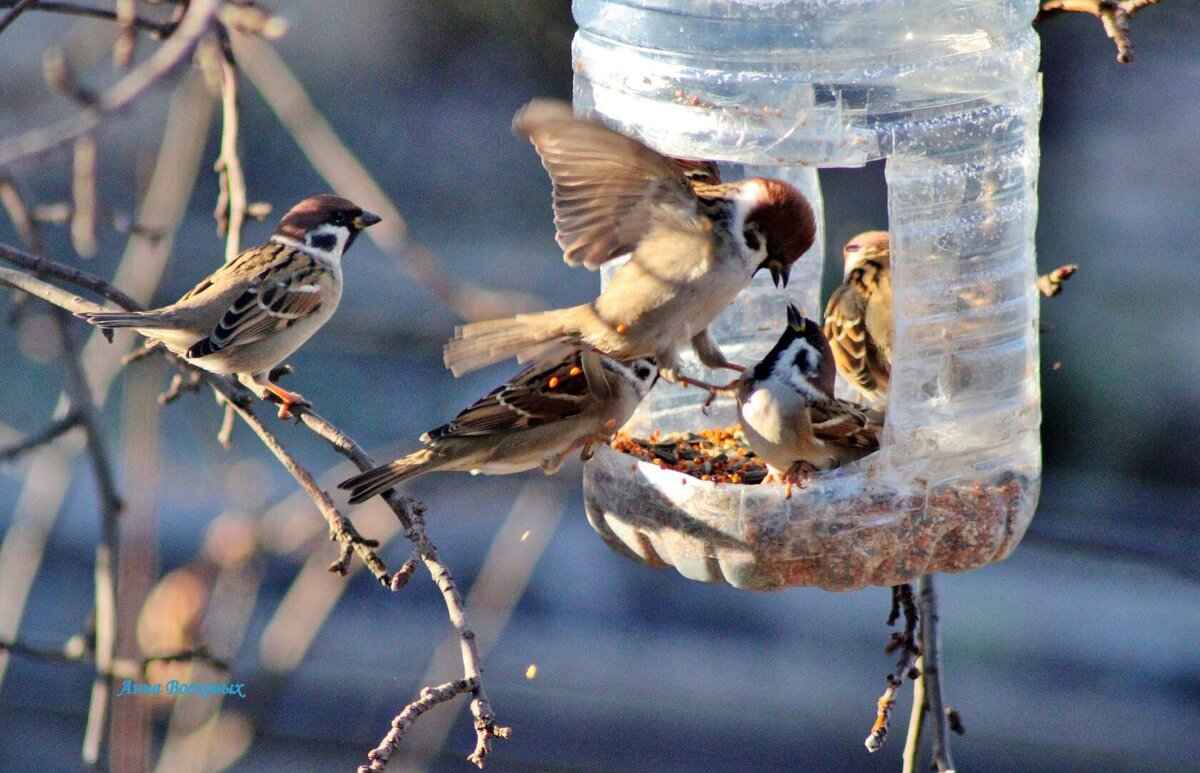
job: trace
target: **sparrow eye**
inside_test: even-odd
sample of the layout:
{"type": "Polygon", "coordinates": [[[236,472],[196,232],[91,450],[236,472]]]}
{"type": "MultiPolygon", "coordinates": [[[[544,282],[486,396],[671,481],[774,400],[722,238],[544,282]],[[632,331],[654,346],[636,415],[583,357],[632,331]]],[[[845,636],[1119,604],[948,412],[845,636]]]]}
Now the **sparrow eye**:
{"type": "Polygon", "coordinates": [[[761,245],[761,241],[756,229],[752,227],[748,227],[743,230],[743,238],[748,248],[752,251],[758,251],[761,245]]]}
{"type": "Polygon", "coordinates": [[[333,214],[330,221],[332,225],[339,226],[344,226],[348,223],[346,212],[338,211],[333,214]]]}

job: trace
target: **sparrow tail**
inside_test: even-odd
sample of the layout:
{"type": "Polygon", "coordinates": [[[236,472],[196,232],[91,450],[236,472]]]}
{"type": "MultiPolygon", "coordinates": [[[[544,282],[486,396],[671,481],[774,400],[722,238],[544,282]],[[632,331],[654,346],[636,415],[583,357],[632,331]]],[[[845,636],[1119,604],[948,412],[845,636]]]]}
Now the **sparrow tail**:
{"type": "Polygon", "coordinates": [[[575,316],[591,312],[590,305],[515,316],[510,318],[471,323],[456,329],[455,337],[444,345],[444,363],[457,377],[515,356],[523,363],[542,356],[557,343],[574,335],[579,328],[571,323],[575,316]]]}
{"type": "Polygon", "coordinates": [[[106,329],[125,328],[154,328],[162,325],[162,319],[157,315],[151,312],[79,312],[74,315],[98,327],[106,329]]]}
{"type": "Polygon", "coordinates": [[[388,464],[367,471],[339,483],[337,488],[350,490],[350,504],[358,504],[405,481],[436,469],[435,454],[431,449],[427,448],[412,453],[388,464]]]}

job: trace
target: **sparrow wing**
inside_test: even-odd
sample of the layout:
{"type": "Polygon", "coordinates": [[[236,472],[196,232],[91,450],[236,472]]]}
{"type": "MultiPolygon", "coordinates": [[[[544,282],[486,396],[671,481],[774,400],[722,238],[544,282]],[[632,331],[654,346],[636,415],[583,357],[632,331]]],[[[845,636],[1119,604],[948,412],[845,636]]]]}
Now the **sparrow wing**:
{"type": "Polygon", "coordinates": [[[208,336],[192,345],[186,354],[191,358],[201,357],[233,347],[248,345],[287,328],[320,309],[325,270],[313,261],[305,261],[305,266],[299,270],[282,270],[278,267],[269,268],[261,274],[230,304],[208,336]]]}
{"type": "Polygon", "coordinates": [[[456,437],[489,435],[534,427],[576,416],[596,401],[577,355],[547,367],[535,365],[523,371],[509,382],[499,387],[464,410],[449,423],[428,432],[421,440],[427,442],[456,437]]]}
{"type": "Polygon", "coordinates": [[[824,333],[830,344],[838,370],[853,386],[866,393],[875,393],[879,386],[868,362],[870,344],[866,327],[867,297],[854,285],[848,282],[839,287],[830,298],[825,311],[824,333]]]}
{"type": "Polygon", "coordinates": [[[809,405],[809,415],[814,435],[822,441],[835,445],[864,449],[867,453],[879,449],[879,435],[882,429],[882,416],[876,411],[863,409],[850,402],[836,399],[815,402],[809,405]]]}
{"type": "Polygon", "coordinates": [[[512,125],[515,133],[530,138],[551,178],[557,240],[569,265],[583,265],[593,270],[609,260],[631,252],[648,231],[653,217],[673,211],[679,221],[695,220],[697,201],[684,172],[686,168],[635,140],[597,123],[574,118],[565,104],[551,100],[534,100],[517,114],[512,125]]]}

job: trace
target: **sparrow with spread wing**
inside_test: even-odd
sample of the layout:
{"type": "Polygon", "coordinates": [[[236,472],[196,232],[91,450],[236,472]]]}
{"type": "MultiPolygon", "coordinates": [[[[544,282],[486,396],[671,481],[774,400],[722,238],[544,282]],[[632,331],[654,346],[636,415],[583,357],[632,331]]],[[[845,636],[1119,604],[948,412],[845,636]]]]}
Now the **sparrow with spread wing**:
{"type": "Polygon", "coordinates": [[[690,344],[706,367],[742,370],[726,359],[707,328],[761,268],[769,271],[776,284],[786,285],[791,265],[812,245],[816,227],[812,207],[797,189],[783,181],[758,177],[721,184],[713,164],[676,161],[598,123],[574,118],[565,103],[536,99],[515,115],[513,131],[531,140],[552,180],[557,240],[569,265],[595,269],[615,258],[630,255],[595,301],[578,306],[465,325],[444,348],[445,363],[457,376],[514,356],[523,362],[580,347],[593,349],[620,361],[653,356],[665,378],[678,381],[679,351],[690,344]]]}
{"type": "Polygon", "coordinates": [[[306,403],[300,394],[289,392],[270,381],[269,373],[313,335],[333,315],[342,294],[341,259],[361,230],[381,220],[340,196],[324,195],[304,199],[287,213],[266,243],[245,251],[216,270],[173,304],[148,311],[81,312],[78,316],[104,329],[133,328],[148,338],[160,341],[171,351],[204,370],[223,375],[236,374],[263,397],[274,395],[280,402],[279,418],[288,418],[290,406],[306,403]]]}

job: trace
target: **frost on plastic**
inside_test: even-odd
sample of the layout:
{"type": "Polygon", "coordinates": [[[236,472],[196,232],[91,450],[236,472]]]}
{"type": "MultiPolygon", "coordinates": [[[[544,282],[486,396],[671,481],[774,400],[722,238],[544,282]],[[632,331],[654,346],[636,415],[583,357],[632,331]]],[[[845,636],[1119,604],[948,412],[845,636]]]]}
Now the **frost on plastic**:
{"type": "MultiPolygon", "coordinates": [[[[818,478],[787,500],[780,486],[713,485],[602,448],[585,468],[586,505],[590,522],[615,550],[652,565],[672,565],[688,577],[760,590],[804,584],[838,590],[905,582],[930,571],[963,571],[1006,556],[1021,538],[1034,513],[1040,481],[1040,410],[1034,246],[1040,98],[1037,39],[1030,26],[1036,0],[739,0],[574,0],[579,30],[574,45],[575,106],[671,155],[719,160],[728,178],[741,173],[784,178],[803,190],[822,219],[816,166],[853,166],[886,157],[895,313],[894,358],[887,422],[880,453],[818,478]]],[[[814,317],[824,310],[818,296],[823,238],[795,267],[786,292],[760,276],[714,326],[714,334],[733,360],[752,364],[770,348],[782,329],[787,300],[814,317]]],[[[729,425],[737,419],[732,405],[701,414],[702,392],[658,385],[628,428],[637,434],[729,425]]],[[[690,371],[726,381],[729,375],[705,373],[692,359],[690,371]]]]}

